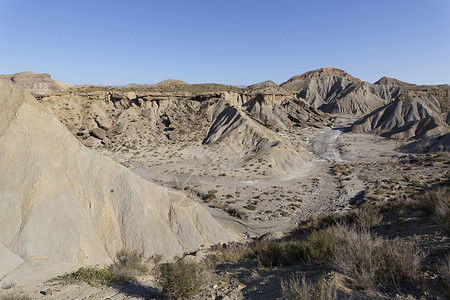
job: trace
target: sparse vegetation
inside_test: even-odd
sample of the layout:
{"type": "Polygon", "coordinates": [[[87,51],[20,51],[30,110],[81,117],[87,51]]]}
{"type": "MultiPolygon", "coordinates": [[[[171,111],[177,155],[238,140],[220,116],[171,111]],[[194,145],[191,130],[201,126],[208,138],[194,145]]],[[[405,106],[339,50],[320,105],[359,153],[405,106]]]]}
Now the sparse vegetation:
{"type": "Polygon", "coordinates": [[[443,263],[439,266],[438,270],[440,287],[442,293],[446,299],[450,299],[450,256],[446,256],[446,257],[443,263]]]}
{"type": "Polygon", "coordinates": [[[13,282],[12,284],[4,285],[0,290],[0,300],[28,300],[32,298],[21,289],[17,287],[13,282]]]}
{"type": "Polygon", "coordinates": [[[441,227],[445,233],[450,235],[450,190],[443,187],[439,188],[440,189],[430,191],[416,198],[423,210],[429,214],[441,227]]]}

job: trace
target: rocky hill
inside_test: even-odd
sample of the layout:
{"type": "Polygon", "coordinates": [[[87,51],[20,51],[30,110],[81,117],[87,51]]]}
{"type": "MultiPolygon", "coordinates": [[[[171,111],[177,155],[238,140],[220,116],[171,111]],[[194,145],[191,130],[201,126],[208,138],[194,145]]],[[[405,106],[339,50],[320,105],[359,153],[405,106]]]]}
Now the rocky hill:
{"type": "Polygon", "coordinates": [[[47,95],[56,92],[64,91],[68,89],[73,86],[70,84],[61,82],[51,79],[50,75],[45,73],[43,74],[38,74],[31,72],[23,72],[10,75],[0,75],[0,80],[6,81],[22,88],[26,89],[30,92],[35,95],[47,95]]]}
{"type": "Polygon", "coordinates": [[[281,84],[280,87],[297,93],[297,97],[301,98],[314,107],[328,113],[352,115],[364,115],[385,104],[400,93],[399,87],[391,87],[380,85],[374,85],[360,80],[352,76],[341,70],[333,68],[323,68],[292,77],[287,81],[281,84]]]}
{"type": "Polygon", "coordinates": [[[247,86],[247,88],[252,89],[259,88],[270,87],[274,87],[279,86],[276,83],[270,80],[268,80],[261,82],[257,83],[247,86]]]}
{"type": "Polygon", "coordinates": [[[158,186],[145,180],[111,159],[85,147],[45,108],[28,93],[8,83],[0,82],[0,214],[0,276],[6,282],[12,281],[19,283],[34,276],[40,278],[35,280],[45,280],[80,266],[110,263],[118,251],[124,248],[140,250],[148,257],[156,253],[163,254],[168,260],[177,254],[194,250],[204,245],[232,240],[236,237],[218,224],[205,209],[191,200],[184,194],[158,186]]]}

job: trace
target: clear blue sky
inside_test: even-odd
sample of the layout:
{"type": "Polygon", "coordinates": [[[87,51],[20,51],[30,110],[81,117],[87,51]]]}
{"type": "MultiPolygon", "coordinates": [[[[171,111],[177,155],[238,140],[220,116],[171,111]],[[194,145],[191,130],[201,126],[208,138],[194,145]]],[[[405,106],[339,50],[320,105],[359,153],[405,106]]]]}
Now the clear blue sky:
{"type": "Polygon", "coordinates": [[[250,84],[269,79],[280,83],[295,75],[322,67],[338,67],[365,81],[373,82],[383,76],[394,77],[404,81],[421,84],[450,83],[450,0],[383,0],[373,1],[359,0],[307,1],[221,0],[151,1],[79,0],[75,1],[55,0],[0,0],[0,74],[9,74],[27,70],[42,73],[50,73],[54,79],[75,84],[104,84],[155,83],[168,78],[182,79],[190,83],[214,82],[228,84],[250,84]]]}

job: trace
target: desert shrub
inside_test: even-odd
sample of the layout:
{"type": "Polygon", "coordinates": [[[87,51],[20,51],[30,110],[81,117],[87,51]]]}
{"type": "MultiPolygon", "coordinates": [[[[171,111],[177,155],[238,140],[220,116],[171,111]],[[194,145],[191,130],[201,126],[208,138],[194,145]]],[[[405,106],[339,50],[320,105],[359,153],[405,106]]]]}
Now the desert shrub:
{"type": "Polygon", "coordinates": [[[342,226],[337,226],[329,230],[336,240],[333,251],[333,262],[341,271],[352,279],[351,282],[353,286],[359,289],[368,289],[376,285],[377,282],[382,282],[388,284],[392,284],[396,286],[408,280],[414,280],[417,276],[423,256],[419,250],[411,243],[407,243],[399,239],[391,240],[386,240],[376,235],[372,234],[366,229],[358,229],[354,227],[342,226]]]}
{"type": "Polygon", "coordinates": [[[247,245],[235,245],[237,246],[227,247],[229,248],[224,248],[220,246],[215,248],[215,253],[209,256],[215,261],[218,261],[224,263],[224,262],[231,263],[237,263],[243,261],[249,254],[249,249],[247,245]]]}
{"type": "Polygon", "coordinates": [[[158,264],[163,261],[164,257],[162,254],[156,253],[157,254],[153,254],[150,258],[150,259],[153,263],[158,264]]]}
{"type": "Polygon", "coordinates": [[[206,203],[208,203],[217,198],[216,197],[214,194],[210,194],[204,197],[205,204],[206,203]]]}
{"type": "Polygon", "coordinates": [[[250,204],[247,205],[243,207],[246,208],[248,210],[256,210],[257,206],[256,208],[256,205],[250,204]]]}
{"type": "Polygon", "coordinates": [[[248,214],[245,212],[238,210],[240,209],[233,208],[229,208],[227,211],[230,215],[239,219],[244,219],[248,217],[248,214]]]}
{"type": "Polygon", "coordinates": [[[286,259],[285,251],[286,247],[286,243],[282,242],[270,241],[266,240],[264,241],[259,241],[252,244],[251,249],[251,256],[256,259],[256,262],[259,267],[269,267],[278,266],[282,264],[286,259]]]}
{"type": "Polygon", "coordinates": [[[0,300],[27,300],[32,298],[26,294],[22,289],[16,287],[14,283],[10,285],[4,286],[0,289],[0,300]]]}
{"type": "Polygon", "coordinates": [[[284,241],[280,242],[276,241],[259,241],[252,244],[250,251],[251,256],[256,259],[257,265],[260,267],[271,267],[301,261],[301,262],[322,263],[330,259],[332,252],[334,241],[333,237],[327,232],[322,230],[323,231],[313,231],[304,241],[284,241]]]}
{"type": "Polygon", "coordinates": [[[305,256],[303,261],[307,261],[317,263],[321,263],[326,261],[330,258],[334,244],[334,238],[326,231],[322,230],[320,231],[314,231],[308,236],[306,240],[303,244],[304,254],[305,256]]]}
{"type": "Polygon", "coordinates": [[[170,299],[188,299],[197,294],[201,291],[203,285],[202,274],[204,270],[200,264],[195,262],[186,262],[182,260],[179,260],[175,262],[163,265],[160,269],[159,283],[160,283],[164,291],[170,299]]]}
{"type": "Polygon", "coordinates": [[[450,256],[446,256],[446,258],[444,262],[438,269],[438,273],[440,277],[439,279],[440,285],[440,289],[445,298],[446,299],[450,299],[450,256]]]}
{"type": "Polygon", "coordinates": [[[114,263],[107,267],[101,268],[97,266],[91,267],[81,267],[75,272],[56,277],[51,281],[60,281],[66,284],[83,281],[91,285],[109,285],[122,282],[127,282],[134,278],[135,276],[143,274],[148,271],[146,263],[143,258],[143,255],[136,251],[124,250],[120,250],[116,255],[114,263]]]}
{"type": "Polygon", "coordinates": [[[122,281],[118,278],[115,278],[113,272],[107,268],[100,268],[96,266],[94,267],[81,267],[75,272],[56,277],[53,281],[59,281],[65,284],[69,284],[77,282],[83,281],[93,286],[99,285],[103,284],[106,285],[122,281]]]}
{"type": "Polygon", "coordinates": [[[436,190],[430,191],[421,196],[418,196],[417,199],[423,210],[430,214],[436,222],[440,225],[444,232],[450,235],[450,191],[442,187],[436,190]]]}
{"type": "Polygon", "coordinates": [[[316,283],[307,282],[304,277],[300,278],[294,275],[286,279],[281,279],[281,286],[283,299],[290,300],[328,300],[337,299],[337,295],[335,286],[328,284],[324,278],[319,279],[316,283]]]}
{"type": "Polygon", "coordinates": [[[374,205],[369,203],[366,203],[362,205],[356,210],[356,224],[357,224],[363,228],[370,229],[375,226],[379,224],[381,221],[382,217],[380,214],[380,209],[378,208],[374,205]]]}
{"type": "Polygon", "coordinates": [[[378,250],[380,255],[380,272],[377,276],[382,280],[397,286],[402,283],[407,281],[416,279],[419,271],[421,267],[421,263],[424,257],[423,253],[412,243],[407,243],[398,238],[393,240],[383,240],[382,247],[378,250]]]}
{"type": "Polygon", "coordinates": [[[122,278],[121,282],[122,281],[129,281],[134,277],[138,275],[145,274],[148,270],[147,263],[144,259],[142,254],[135,250],[133,251],[124,249],[119,251],[116,255],[115,262],[107,268],[114,273],[115,278],[122,278]]]}

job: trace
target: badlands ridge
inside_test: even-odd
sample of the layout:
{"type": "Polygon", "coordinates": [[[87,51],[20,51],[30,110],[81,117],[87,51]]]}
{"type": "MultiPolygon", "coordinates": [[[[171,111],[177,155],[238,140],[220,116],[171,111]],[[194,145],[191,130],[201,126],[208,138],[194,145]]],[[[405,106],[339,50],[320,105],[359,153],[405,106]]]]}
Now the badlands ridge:
{"type": "Polygon", "coordinates": [[[110,264],[120,249],[138,250],[148,257],[162,253],[166,259],[215,244],[239,241],[275,231],[288,232],[307,219],[323,212],[347,210],[370,185],[361,178],[368,178],[364,165],[346,185],[329,171],[336,163],[351,162],[357,165],[364,155],[375,165],[374,156],[398,158],[401,153],[438,153],[450,151],[450,89],[448,85],[420,86],[385,77],[373,84],[358,79],[339,69],[325,68],[295,76],[279,85],[269,80],[244,89],[216,84],[191,84],[178,80],[167,80],[155,85],[129,85],[124,87],[76,86],[55,81],[47,74],[22,73],[0,76],[0,277],[3,282],[16,282],[30,291],[46,280],[83,266],[110,264]],[[359,143],[368,149],[375,143],[390,143],[382,152],[373,149],[359,154],[355,145],[359,143]]]}

